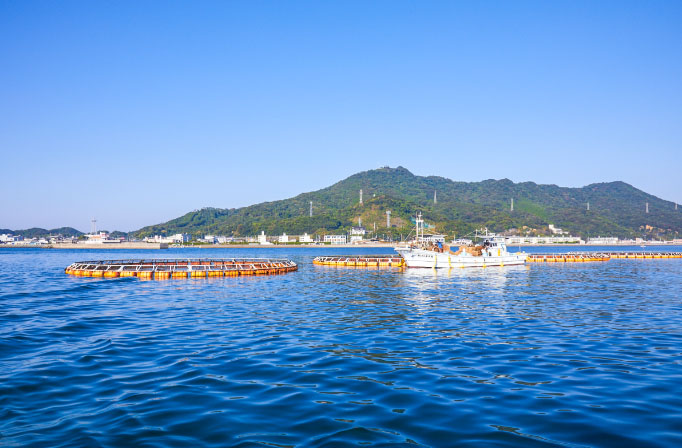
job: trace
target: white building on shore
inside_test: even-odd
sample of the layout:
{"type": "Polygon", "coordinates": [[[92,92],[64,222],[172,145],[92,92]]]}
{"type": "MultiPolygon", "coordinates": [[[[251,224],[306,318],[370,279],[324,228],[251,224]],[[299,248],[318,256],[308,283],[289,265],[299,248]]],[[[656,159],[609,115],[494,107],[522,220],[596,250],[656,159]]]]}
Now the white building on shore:
{"type": "Polygon", "coordinates": [[[306,233],[305,233],[299,237],[299,242],[304,243],[312,243],[313,241],[312,237],[306,233]]]}
{"type": "Polygon", "coordinates": [[[439,234],[427,234],[423,236],[423,241],[427,243],[437,244],[439,242],[444,244],[445,242],[445,235],[439,234]]]}
{"type": "Polygon", "coordinates": [[[259,244],[264,245],[270,245],[273,243],[270,243],[267,239],[267,234],[266,236],[263,230],[259,236],[258,234],[257,240],[259,244]]]}
{"type": "Polygon", "coordinates": [[[84,236],[88,239],[83,244],[104,244],[121,243],[121,239],[116,239],[110,238],[110,235],[106,232],[101,231],[101,232],[93,234],[88,234],[84,236]]]}
{"type": "Polygon", "coordinates": [[[563,235],[567,233],[568,232],[565,232],[561,229],[554,226],[553,224],[549,224],[548,227],[552,234],[557,235],[563,235]]]}
{"type": "Polygon", "coordinates": [[[325,243],[338,244],[346,244],[347,242],[347,235],[343,234],[344,235],[325,235],[324,237],[324,241],[325,243]]]}
{"type": "Polygon", "coordinates": [[[362,242],[366,233],[366,229],[361,226],[357,226],[359,227],[351,227],[350,236],[350,243],[355,244],[362,242]]]}

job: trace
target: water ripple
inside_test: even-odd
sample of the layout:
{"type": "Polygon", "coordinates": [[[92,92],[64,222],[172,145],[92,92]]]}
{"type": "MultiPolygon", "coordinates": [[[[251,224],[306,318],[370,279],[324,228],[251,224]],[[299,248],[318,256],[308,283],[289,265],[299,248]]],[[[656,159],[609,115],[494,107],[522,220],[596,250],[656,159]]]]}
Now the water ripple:
{"type": "MultiPolygon", "coordinates": [[[[601,264],[545,265],[453,271],[331,268],[311,265],[311,259],[329,249],[265,250],[258,253],[237,250],[169,251],[168,256],[288,256],[301,264],[301,270],[281,277],[225,278],[158,282],[118,279],[73,278],[63,274],[63,267],[80,258],[111,258],[110,252],[0,250],[0,444],[10,446],[274,446],[278,447],[367,445],[376,446],[679,446],[682,442],[682,405],[677,393],[682,360],[682,305],[678,289],[682,279],[682,263],[678,260],[614,260],[601,264]]],[[[130,252],[115,257],[158,257],[158,252],[130,252]]]]}

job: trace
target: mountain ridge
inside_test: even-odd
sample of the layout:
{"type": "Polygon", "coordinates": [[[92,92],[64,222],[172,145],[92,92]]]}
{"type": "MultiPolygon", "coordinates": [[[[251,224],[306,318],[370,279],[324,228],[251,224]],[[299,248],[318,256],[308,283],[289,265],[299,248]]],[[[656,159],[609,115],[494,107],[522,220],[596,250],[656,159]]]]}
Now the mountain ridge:
{"type": "Polygon", "coordinates": [[[674,203],[658,198],[622,181],[597,182],[579,188],[540,184],[530,181],[515,183],[508,179],[488,179],[478,182],[457,181],[439,176],[418,176],[400,166],[395,168],[386,167],[359,172],[320,190],[302,193],[287,199],[264,202],[244,207],[226,209],[209,207],[193,211],[167,222],[144,227],[130,234],[140,237],[156,234],[189,233],[193,235],[220,234],[240,236],[255,235],[263,231],[267,234],[338,233],[358,224],[358,218],[368,227],[377,224],[377,233],[407,233],[412,227],[411,217],[418,211],[441,232],[463,234],[482,226],[498,232],[516,228],[519,233],[530,231],[544,232],[550,223],[582,237],[601,235],[628,237],[642,236],[672,238],[682,234],[682,213],[674,208],[674,203]],[[391,229],[386,227],[385,210],[392,211],[391,229]],[[364,204],[359,204],[359,189],[364,193],[364,204]],[[313,201],[313,218],[309,216],[309,201],[313,201]],[[510,211],[510,200],[514,198],[514,212],[510,211]],[[437,190],[437,203],[433,203],[433,192],[437,190]],[[648,201],[650,211],[645,214],[645,205],[648,201]]]}

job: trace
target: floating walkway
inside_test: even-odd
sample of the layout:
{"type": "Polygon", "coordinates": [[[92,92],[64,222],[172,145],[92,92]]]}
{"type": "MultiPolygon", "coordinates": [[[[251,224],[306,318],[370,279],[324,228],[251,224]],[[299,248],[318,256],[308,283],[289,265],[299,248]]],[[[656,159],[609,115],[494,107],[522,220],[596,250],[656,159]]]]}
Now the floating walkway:
{"type": "Polygon", "coordinates": [[[373,255],[368,255],[364,256],[320,256],[313,259],[313,264],[317,265],[334,266],[363,267],[400,267],[404,266],[404,259],[399,256],[373,255]]]}
{"type": "Polygon", "coordinates": [[[83,277],[103,277],[107,278],[128,277],[136,277],[142,279],[154,279],[159,280],[216,277],[229,277],[249,275],[269,275],[280,274],[298,270],[297,264],[287,259],[269,259],[255,258],[253,259],[165,259],[84,261],[73,263],[64,270],[66,274],[83,277]]]}

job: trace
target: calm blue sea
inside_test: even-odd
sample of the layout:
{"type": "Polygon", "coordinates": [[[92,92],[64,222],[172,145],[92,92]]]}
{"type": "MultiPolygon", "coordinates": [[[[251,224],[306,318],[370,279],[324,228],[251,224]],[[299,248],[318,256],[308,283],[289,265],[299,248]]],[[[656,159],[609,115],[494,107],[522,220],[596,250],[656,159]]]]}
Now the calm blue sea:
{"type": "MultiPolygon", "coordinates": [[[[164,251],[124,251],[0,249],[0,446],[292,447],[297,446],[455,446],[682,447],[682,259],[614,260],[603,263],[532,264],[528,266],[444,271],[325,267],[311,265],[317,255],[378,253],[386,250],[312,248],[308,249],[180,249],[164,251]],[[62,272],[71,262],[88,259],[176,257],[255,257],[288,257],[301,265],[298,272],[277,276],[151,281],[70,277],[62,272]]],[[[576,248],[530,248],[534,252],[568,251],[576,248]]]]}

